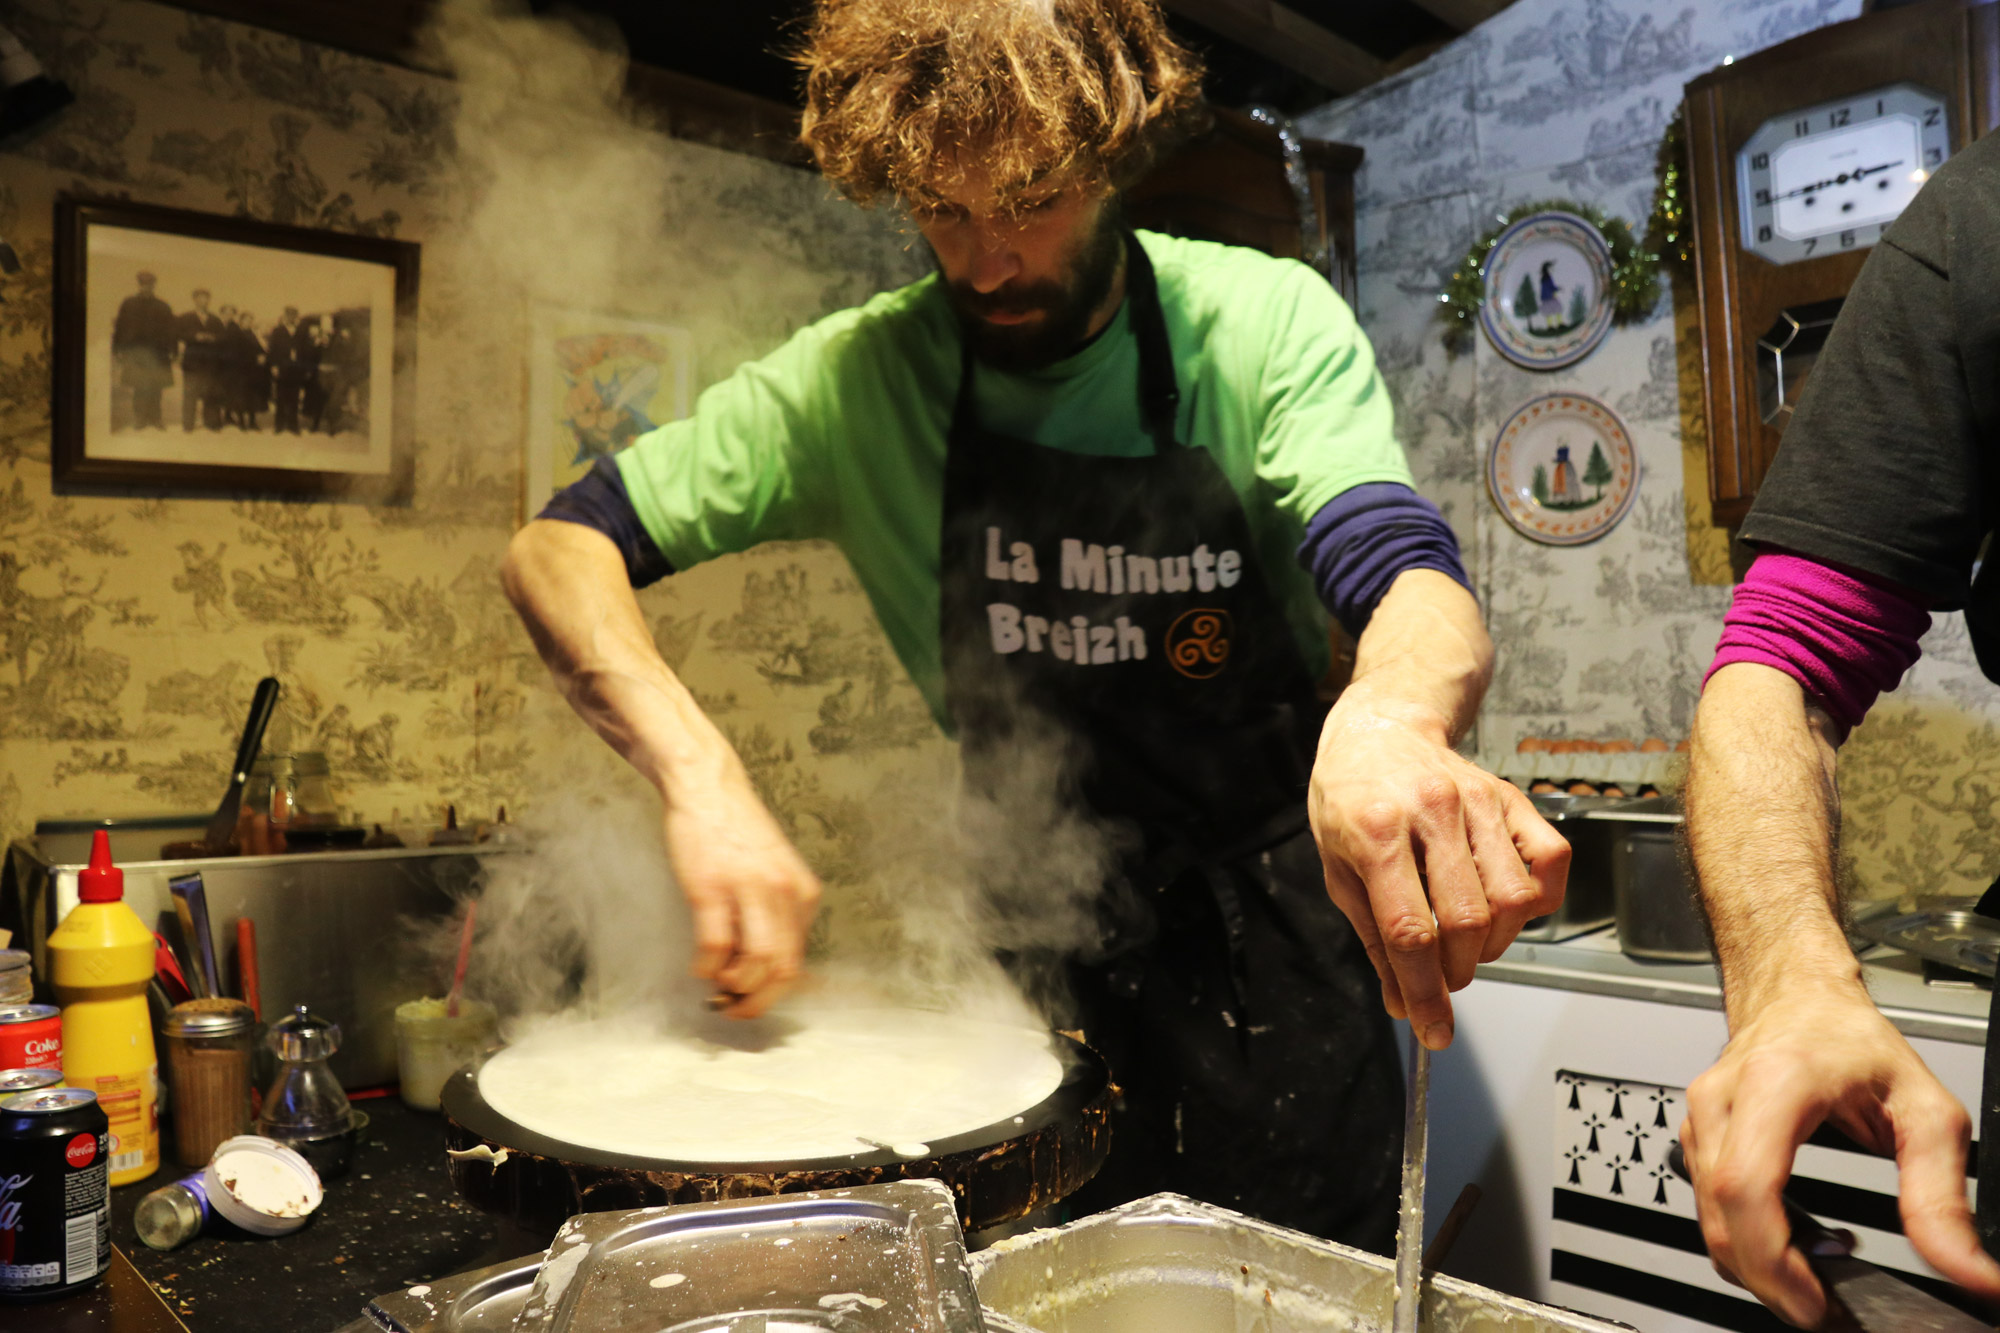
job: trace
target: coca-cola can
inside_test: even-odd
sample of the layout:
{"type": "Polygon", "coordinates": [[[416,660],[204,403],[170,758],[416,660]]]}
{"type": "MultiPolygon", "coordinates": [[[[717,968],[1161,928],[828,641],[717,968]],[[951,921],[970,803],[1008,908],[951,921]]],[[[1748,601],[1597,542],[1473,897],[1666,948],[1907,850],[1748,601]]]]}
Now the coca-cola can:
{"type": "Polygon", "coordinates": [[[63,1075],[59,1069],[29,1068],[0,1068],[0,1100],[17,1093],[35,1091],[60,1086],[63,1082],[63,1075]]]}
{"type": "Polygon", "coordinates": [[[17,1304],[67,1295],[95,1283],[110,1265],[109,1178],[110,1138],[108,1121],[93,1092],[84,1089],[50,1088],[0,1098],[0,1304],[17,1304]]]}
{"type": "Polygon", "coordinates": [[[60,1068],[62,1050],[60,1012],[54,1006],[35,1004],[0,1004],[0,1069],[29,1068],[60,1068]]]}

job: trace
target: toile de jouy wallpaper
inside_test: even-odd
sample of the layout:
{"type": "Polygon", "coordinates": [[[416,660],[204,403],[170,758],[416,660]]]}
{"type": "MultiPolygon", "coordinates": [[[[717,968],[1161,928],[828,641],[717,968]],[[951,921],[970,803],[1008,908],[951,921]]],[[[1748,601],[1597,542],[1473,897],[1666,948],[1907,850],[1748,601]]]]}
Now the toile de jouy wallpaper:
{"type": "MultiPolygon", "coordinates": [[[[487,22],[480,3],[451,4],[437,41],[457,79],[433,76],[137,0],[13,0],[0,16],[76,95],[76,104],[0,157],[0,233],[21,255],[23,271],[0,279],[0,839],[20,835],[42,817],[196,812],[213,808],[256,679],[274,673],[286,686],[266,749],[324,751],[350,814],[409,827],[433,823],[448,801],[471,823],[606,779],[616,764],[557,699],[497,586],[498,561],[521,516],[530,327],[544,305],[658,322],[691,333],[697,390],[814,318],[917,276],[922,267],[891,222],[837,201],[812,174],[634,128],[616,104],[618,58],[521,21],[487,22]],[[60,498],[50,490],[51,210],[63,190],[422,242],[415,499],[405,507],[188,498],[60,498]]],[[[888,649],[843,560],[827,547],[768,547],[669,579],[641,596],[662,650],[726,728],[802,849],[835,882],[854,874],[866,844],[865,802],[879,783],[948,749],[888,649]]]]}
{"type": "MultiPolygon", "coordinates": [[[[665,323],[692,334],[697,389],[813,318],[915,276],[922,266],[891,222],[839,203],[808,173],[634,129],[615,102],[616,57],[454,3],[437,40],[457,79],[430,76],[140,0],[9,0],[0,15],[77,95],[76,105],[0,156],[0,232],[25,263],[0,289],[0,838],[52,816],[194,812],[212,807],[255,678],[276,673],[287,686],[270,747],[326,752],[348,811],[366,820],[421,826],[451,801],[472,821],[607,778],[614,765],[554,696],[494,581],[499,556],[521,516],[530,329],[545,306],[665,323]],[[408,507],[53,495],[48,460],[53,201],[64,190],[422,242],[415,499],[408,507]]],[[[1700,0],[1670,13],[1630,0],[1573,0],[1511,9],[1411,71],[1303,119],[1305,132],[1365,145],[1358,225],[1361,313],[1388,376],[1415,471],[1465,539],[1502,652],[1477,746],[1495,764],[1524,736],[1682,737],[1728,596],[1727,542],[1707,521],[1691,288],[1664,284],[1658,309],[1570,369],[1541,375],[1512,367],[1483,344],[1451,357],[1432,317],[1441,280],[1491,218],[1529,198],[1576,197],[1640,222],[1650,202],[1656,146],[1685,79],[1717,62],[1856,13],[1858,0],[1700,0]],[[1638,503],[1616,532],[1586,548],[1541,548],[1515,535],[1485,499],[1483,446],[1519,401],[1558,386],[1584,389],[1616,407],[1633,431],[1647,471],[1638,503]]],[[[843,564],[830,549],[774,546],[677,576],[641,596],[663,651],[721,720],[807,855],[836,883],[863,875],[871,797],[932,780],[948,755],[843,564]]],[[[1905,688],[1884,701],[1842,755],[1848,839],[1860,888],[1874,895],[1976,890],[2000,864],[2000,727],[1957,617],[1942,618],[1905,688]]]]}
{"type": "MultiPolygon", "coordinates": [[[[1482,758],[1503,764],[1523,737],[1684,738],[1731,594],[1727,536],[1710,524],[1692,281],[1665,282],[1651,318],[1616,330],[1586,359],[1561,371],[1533,372],[1513,366],[1479,337],[1467,354],[1451,356],[1440,341],[1436,296],[1460,257],[1507,209],[1534,200],[1570,198],[1644,225],[1653,198],[1658,147],[1687,80],[1723,61],[1860,13],[1859,0],[1697,0],[1663,7],[1637,0],[1568,0],[1513,6],[1406,73],[1299,119],[1302,132],[1363,145],[1368,154],[1358,184],[1359,309],[1397,401],[1400,431],[1422,487],[1445,507],[1469,553],[1500,651],[1477,742],[1482,758]],[[1620,526],[1596,543],[1570,549],[1537,545],[1516,534],[1486,496],[1486,446],[1522,401],[1558,389],[1582,390],[1615,407],[1634,435],[1644,471],[1638,502],[1620,526]]],[[[1870,896],[1980,892],[2000,869],[2000,695],[1978,675],[1960,616],[1940,616],[1907,683],[1882,701],[1841,753],[1845,838],[1856,889],[1870,896]]]]}

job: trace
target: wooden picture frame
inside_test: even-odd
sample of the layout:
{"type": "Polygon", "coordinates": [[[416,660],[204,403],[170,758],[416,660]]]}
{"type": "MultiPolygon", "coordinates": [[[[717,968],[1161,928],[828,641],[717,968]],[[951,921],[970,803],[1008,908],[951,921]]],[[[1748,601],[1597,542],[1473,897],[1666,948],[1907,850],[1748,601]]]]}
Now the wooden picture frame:
{"type": "Polygon", "coordinates": [[[416,325],[420,246],[412,242],[293,227],[124,201],[63,195],[56,204],[52,474],[58,493],[258,494],[406,503],[411,493],[416,325]]]}

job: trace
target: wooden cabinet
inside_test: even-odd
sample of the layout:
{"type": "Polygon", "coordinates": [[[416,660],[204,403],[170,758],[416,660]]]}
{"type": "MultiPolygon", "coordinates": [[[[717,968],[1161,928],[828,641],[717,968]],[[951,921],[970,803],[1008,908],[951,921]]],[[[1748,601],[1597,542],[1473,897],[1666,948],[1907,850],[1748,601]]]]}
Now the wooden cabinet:
{"type": "MultiPolygon", "coordinates": [[[[1285,258],[1306,258],[1306,237],[1298,199],[1287,176],[1284,146],[1276,128],[1239,112],[1217,109],[1214,128],[1167,159],[1126,193],[1128,216],[1133,225],[1173,235],[1243,245],[1285,258]]],[[[1351,307],[1357,302],[1354,242],[1354,175],[1365,155],[1361,147],[1321,140],[1302,139],[1301,160],[1315,217],[1314,248],[1328,257],[1328,280],[1351,307]]],[[[1331,667],[1319,684],[1320,698],[1331,703],[1351,678],[1356,646],[1336,622],[1330,626],[1331,667]]]]}
{"type": "MultiPolygon", "coordinates": [[[[1287,258],[1305,258],[1306,243],[1298,200],[1287,178],[1284,148],[1277,129],[1240,112],[1217,109],[1214,128],[1167,159],[1127,192],[1128,214],[1134,225],[1170,234],[1243,245],[1287,258]]],[[[1307,138],[1301,141],[1301,162],[1317,221],[1314,248],[1330,256],[1331,282],[1350,306],[1355,302],[1354,175],[1364,156],[1360,147],[1307,138]]]]}
{"type": "Polygon", "coordinates": [[[1711,71],[1685,86],[1690,200],[1694,226],[1712,506],[1717,524],[1739,526],[1768,469],[1813,357],[1880,231],[1879,223],[1844,229],[1840,210],[1857,208],[1856,220],[1870,217],[1870,197],[1928,173],[1924,118],[1938,107],[1948,119],[1950,151],[1956,152],[2000,120],[2000,5],[1990,0],[1931,0],[1831,25],[1711,71]],[[1893,132],[1870,141],[1857,134],[1864,120],[1886,114],[1902,118],[1915,161],[1874,148],[1896,140],[1893,132]],[[1807,165],[1797,182],[1776,177],[1767,141],[1807,165]],[[1853,139],[1856,151],[1844,154],[1836,136],[1853,139]],[[1818,220],[1808,220],[1812,204],[1821,204],[1818,220]]]}

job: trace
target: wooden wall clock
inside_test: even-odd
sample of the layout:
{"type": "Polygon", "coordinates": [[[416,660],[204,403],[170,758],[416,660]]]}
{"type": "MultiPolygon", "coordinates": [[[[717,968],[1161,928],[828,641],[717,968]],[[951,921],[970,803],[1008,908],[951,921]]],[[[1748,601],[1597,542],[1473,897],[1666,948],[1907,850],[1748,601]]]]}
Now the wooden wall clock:
{"type": "Polygon", "coordinates": [[[1746,515],[1816,355],[1867,254],[1934,169],[2000,120],[2000,4],[1990,0],[1928,0],[1829,26],[1713,70],[1686,85],[1686,120],[1714,521],[1735,528],[1746,515]]]}

